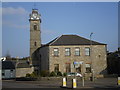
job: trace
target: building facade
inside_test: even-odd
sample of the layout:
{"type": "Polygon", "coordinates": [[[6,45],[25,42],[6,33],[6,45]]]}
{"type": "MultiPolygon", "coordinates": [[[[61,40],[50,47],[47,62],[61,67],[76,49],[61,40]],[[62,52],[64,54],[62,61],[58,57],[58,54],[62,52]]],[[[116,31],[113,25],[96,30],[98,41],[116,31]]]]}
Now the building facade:
{"type": "Polygon", "coordinates": [[[94,73],[95,75],[100,74],[105,74],[106,72],[107,65],[106,56],[106,44],[99,43],[94,41],[92,41],[92,45],[90,44],[90,40],[86,39],[76,35],[63,35],[55,39],[49,43],[45,45],[40,48],[39,47],[39,52],[38,56],[40,56],[39,61],[40,59],[40,67],[41,71],[48,70],[50,72],[54,71],[57,72],[59,71],[63,73],[66,72],[78,72],[83,74],[85,73],[89,73],[93,72],[90,70],[94,70],[94,73]]]}

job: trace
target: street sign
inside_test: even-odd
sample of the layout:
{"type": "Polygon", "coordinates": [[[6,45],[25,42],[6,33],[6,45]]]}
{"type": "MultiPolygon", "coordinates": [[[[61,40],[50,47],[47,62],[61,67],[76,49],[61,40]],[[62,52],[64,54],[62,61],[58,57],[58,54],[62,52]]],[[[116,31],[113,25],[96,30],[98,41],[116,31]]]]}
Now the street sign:
{"type": "Polygon", "coordinates": [[[76,62],[73,62],[74,65],[79,64],[83,64],[83,61],[78,62],[74,61],[76,62]]]}

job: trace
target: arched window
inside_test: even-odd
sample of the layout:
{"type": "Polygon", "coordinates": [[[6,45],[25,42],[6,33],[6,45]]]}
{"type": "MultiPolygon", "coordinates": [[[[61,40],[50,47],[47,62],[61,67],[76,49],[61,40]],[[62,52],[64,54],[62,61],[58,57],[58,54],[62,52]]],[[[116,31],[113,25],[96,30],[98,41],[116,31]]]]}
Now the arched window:
{"type": "Polygon", "coordinates": [[[37,26],[38,25],[34,24],[34,30],[37,30],[37,26]]]}
{"type": "Polygon", "coordinates": [[[37,46],[37,42],[34,42],[34,46],[37,46]]]}

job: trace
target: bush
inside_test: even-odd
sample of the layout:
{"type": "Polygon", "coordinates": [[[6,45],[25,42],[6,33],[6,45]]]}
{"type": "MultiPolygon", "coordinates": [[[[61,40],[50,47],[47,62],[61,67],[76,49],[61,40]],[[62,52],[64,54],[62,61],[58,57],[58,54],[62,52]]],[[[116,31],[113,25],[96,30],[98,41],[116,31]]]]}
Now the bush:
{"type": "Polygon", "coordinates": [[[56,76],[56,74],[53,70],[50,74],[50,76],[56,76]]]}
{"type": "Polygon", "coordinates": [[[44,77],[49,76],[49,71],[45,70],[46,71],[41,71],[40,76],[44,77]]]}
{"type": "Polygon", "coordinates": [[[62,76],[62,74],[59,70],[57,73],[57,76],[62,76]]]}
{"type": "Polygon", "coordinates": [[[31,74],[27,73],[26,76],[27,77],[31,77],[31,74]]]}
{"type": "Polygon", "coordinates": [[[38,73],[35,72],[31,73],[31,77],[34,78],[38,77],[37,76],[37,74],[38,73]]]}
{"type": "Polygon", "coordinates": [[[63,76],[67,76],[67,73],[63,73],[63,76]]]}
{"type": "Polygon", "coordinates": [[[30,74],[28,73],[27,72],[26,77],[35,78],[37,77],[37,74],[38,73],[34,72],[30,74]]]}

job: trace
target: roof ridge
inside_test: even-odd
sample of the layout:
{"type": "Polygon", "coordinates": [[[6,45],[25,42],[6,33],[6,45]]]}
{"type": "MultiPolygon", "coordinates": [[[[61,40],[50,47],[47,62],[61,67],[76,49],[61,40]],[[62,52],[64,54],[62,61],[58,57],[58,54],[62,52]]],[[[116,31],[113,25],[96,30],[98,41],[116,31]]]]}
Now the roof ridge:
{"type": "MultiPolygon", "coordinates": [[[[65,34],[67,35],[62,35],[58,37],[46,45],[52,46],[50,45],[90,45],[90,39],[84,37],[74,34],[65,34]]],[[[102,43],[92,40],[91,40],[93,45],[107,45],[103,43],[102,43]]]]}

